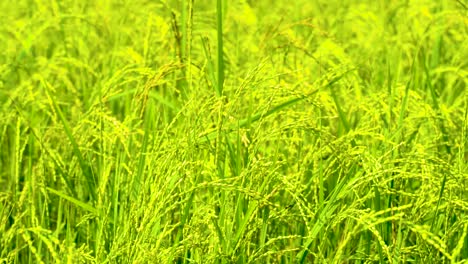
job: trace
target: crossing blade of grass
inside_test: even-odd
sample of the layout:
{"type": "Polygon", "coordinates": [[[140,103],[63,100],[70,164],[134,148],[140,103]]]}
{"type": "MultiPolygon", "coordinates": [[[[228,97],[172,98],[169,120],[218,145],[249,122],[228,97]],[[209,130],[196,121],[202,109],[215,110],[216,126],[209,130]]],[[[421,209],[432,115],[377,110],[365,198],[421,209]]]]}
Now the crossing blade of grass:
{"type": "Polygon", "coordinates": [[[443,178],[441,182],[441,185],[437,202],[436,208],[435,210],[433,219],[431,223],[430,231],[432,232],[434,227],[434,225],[438,217],[438,214],[440,205],[445,188],[446,183],[447,179],[447,175],[445,174],[444,173],[443,178]]]}
{"type": "Polygon", "coordinates": [[[64,171],[61,164],[60,163],[57,159],[44,144],[42,140],[42,136],[41,135],[40,136],[38,131],[36,131],[31,122],[26,115],[23,114],[24,109],[22,109],[20,105],[13,99],[11,99],[16,109],[18,114],[23,118],[28,125],[29,128],[32,134],[39,144],[41,148],[52,160],[58,172],[65,184],[67,189],[75,196],[77,196],[77,194],[74,188],[72,188],[72,185],[68,176],[64,171]]]}
{"type": "Polygon", "coordinates": [[[345,185],[346,185],[343,179],[334,189],[332,194],[329,200],[325,202],[325,206],[321,208],[319,212],[317,217],[313,217],[315,222],[310,232],[309,238],[306,242],[304,248],[301,252],[297,254],[296,258],[299,263],[306,263],[306,258],[309,252],[311,246],[316,239],[318,234],[322,231],[326,224],[331,218],[336,210],[339,206],[338,201],[339,196],[345,185]]]}
{"type": "Polygon", "coordinates": [[[226,243],[225,239],[221,230],[220,226],[219,226],[217,218],[213,217],[210,218],[214,226],[216,231],[216,233],[218,237],[220,246],[223,252],[224,251],[225,251],[227,246],[226,243]]]}
{"type": "Polygon", "coordinates": [[[209,80],[219,96],[219,91],[217,82],[216,81],[215,72],[213,64],[211,57],[209,43],[207,39],[203,37],[201,37],[201,40],[205,57],[207,61],[207,68],[209,80]]]}
{"type": "Polygon", "coordinates": [[[138,162],[138,166],[136,170],[137,172],[136,176],[132,180],[132,195],[133,199],[137,199],[140,192],[141,185],[144,180],[144,174],[146,167],[146,163],[147,151],[149,147],[149,143],[150,135],[152,132],[153,112],[151,107],[147,107],[145,114],[145,119],[144,132],[143,139],[138,162]]]}
{"type": "MultiPolygon", "coordinates": [[[[381,209],[381,201],[380,192],[377,186],[374,186],[375,203],[374,208],[376,212],[379,212],[381,209]]],[[[382,250],[380,246],[377,247],[378,251],[379,257],[382,261],[383,257],[382,250]]],[[[379,232],[383,234],[384,233],[383,230],[384,229],[383,224],[379,224],[377,228],[379,229],[379,232]]]]}
{"type": "Polygon", "coordinates": [[[293,105],[307,98],[307,96],[303,96],[305,97],[299,97],[291,99],[276,106],[266,112],[259,112],[248,118],[243,119],[239,122],[239,126],[242,128],[251,123],[257,121],[262,118],[265,118],[283,109],[293,105]]]}
{"type": "Polygon", "coordinates": [[[350,128],[350,126],[346,116],[342,108],[335,90],[333,89],[331,89],[331,91],[332,97],[335,103],[335,105],[337,108],[339,117],[345,129],[346,133],[349,132],[350,128]]]}
{"type": "Polygon", "coordinates": [[[50,84],[46,80],[42,78],[41,81],[46,91],[53,108],[53,109],[57,114],[64,128],[66,134],[72,146],[73,152],[77,158],[81,169],[85,179],[87,185],[88,191],[93,201],[97,200],[96,199],[96,181],[94,176],[90,167],[86,162],[73,135],[69,125],[55,99],[50,93],[50,91],[52,88],[50,84]]]}
{"type": "Polygon", "coordinates": [[[413,58],[413,60],[411,66],[411,73],[410,78],[407,82],[405,88],[405,90],[399,114],[398,122],[398,126],[396,131],[397,137],[397,142],[400,142],[402,138],[402,132],[403,122],[405,118],[407,110],[407,106],[409,98],[409,93],[410,89],[414,86],[415,74],[415,64],[416,58],[413,58]]]}
{"type": "MultiPolygon", "coordinates": [[[[266,112],[261,112],[257,113],[250,117],[244,119],[239,122],[239,126],[243,128],[246,125],[252,122],[254,122],[260,119],[260,118],[264,118],[277,112],[285,108],[295,104],[304,100],[310,97],[320,91],[320,88],[313,91],[306,95],[303,95],[299,97],[293,98],[274,107],[266,112]]],[[[349,72],[354,70],[355,69],[350,69],[338,75],[328,81],[327,84],[322,87],[322,89],[325,88],[330,87],[337,82],[349,72]]]]}
{"type": "Polygon", "coordinates": [[[462,234],[459,239],[457,243],[457,245],[454,249],[452,253],[452,263],[456,263],[455,262],[459,256],[463,247],[464,247],[466,235],[468,234],[468,224],[465,219],[465,223],[464,225],[462,234]]]}
{"type": "MultiPolygon", "coordinates": [[[[46,187],[46,188],[49,192],[54,194],[64,199],[87,211],[96,215],[97,216],[99,216],[99,211],[95,208],[92,206],[77,199],[67,195],[61,192],[56,190],[49,187],[46,187]]],[[[112,221],[112,219],[108,219],[111,221],[112,221]]]]}
{"type": "MultiPolygon", "coordinates": [[[[234,254],[237,249],[240,245],[242,240],[243,235],[244,235],[249,223],[250,223],[255,215],[259,209],[259,203],[261,203],[257,200],[251,200],[246,209],[247,211],[240,222],[240,224],[237,228],[236,234],[235,234],[233,243],[234,247],[233,246],[231,254],[234,254]]],[[[257,192],[262,193],[265,188],[266,188],[269,181],[265,180],[259,188],[257,192]]]]}
{"type": "MultiPolygon", "coordinates": [[[[334,76],[329,81],[326,87],[330,87],[331,93],[333,99],[338,112],[339,118],[344,127],[345,131],[345,134],[349,132],[351,128],[349,124],[348,118],[347,118],[345,113],[339,100],[337,93],[333,88],[333,84],[337,83],[340,80],[348,73],[356,69],[352,68],[351,68],[338,75],[334,76]]],[[[350,143],[354,147],[356,146],[356,142],[353,138],[350,143]]]]}
{"type": "MultiPolygon", "coordinates": [[[[265,118],[288,107],[300,102],[306,99],[319,91],[315,89],[315,91],[305,96],[293,98],[282,103],[274,107],[267,111],[260,111],[253,115],[248,117],[241,120],[236,124],[230,127],[228,131],[229,132],[235,131],[236,128],[244,128],[248,126],[252,123],[261,119],[261,118],[265,118]]],[[[217,131],[212,131],[200,136],[200,141],[197,143],[204,143],[213,139],[217,136],[217,131]]]]}
{"type": "MultiPolygon", "coordinates": [[[[435,88],[431,81],[432,79],[427,65],[425,63],[424,66],[424,72],[426,76],[426,85],[429,87],[432,100],[433,107],[434,109],[438,115],[442,115],[441,112],[438,100],[438,96],[436,92],[435,88]]],[[[449,143],[449,137],[447,131],[443,122],[443,118],[441,118],[437,121],[439,121],[439,126],[442,133],[442,142],[445,146],[446,152],[451,155],[451,151],[449,143]]]]}
{"type": "Polygon", "coordinates": [[[234,254],[236,249],[240,245],[241,239],[245,232],[248,225],[257,211],[258,209],[258,201],[252,201],[249,205],[247,211],[239,228],[238,229],[234,238],[234,245],[232,254],[234,254]]]}
{"type": "MultiPolygon", "coordinates": [[[[266,111],[260,111],[251,116],[248,117],[241,120],[235,125],[231,127],[228,131],[230,132],[234,131],[237,127],[244,128],[252,123],[261,119],[261,118],[265,118],[288,107],[300,102],[306,99],[319,92],[320,90],[331,86],[341,79],[345,75],[349,72],[353,71],[355,69],[349,69],[341,74],[329,80],[328,83],[321,88],[315,90],[306,95],[304,95],[290,99],[280,104],[275,106],[269,110],[265,112],[266,111]]],[[[211,131],[207,133],[200,136],[200,141],[197,143],[203,143],[209,141],[213,139],[217,136],[217,131],[211,131]]]]}

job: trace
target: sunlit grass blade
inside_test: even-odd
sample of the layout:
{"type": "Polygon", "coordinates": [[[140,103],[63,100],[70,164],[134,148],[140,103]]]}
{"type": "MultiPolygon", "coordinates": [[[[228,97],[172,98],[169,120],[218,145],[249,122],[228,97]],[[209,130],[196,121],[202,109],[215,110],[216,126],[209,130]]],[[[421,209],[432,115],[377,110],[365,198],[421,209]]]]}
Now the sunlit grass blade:
{"type": "Polygon", "coordinates": [[[60,108],[57,104],[55,98],[49,93],[52,89],[50,85],[46,80],[42,79],[42,84],[45,89],[47,93],[51,103],[54,110],[57,114],[62,124],[68,139],[72,146],[73,151],[78,160],[79,165],[83,174],[87,186],[87,190],[90,195],[92,200],[95,201],[96,199],[96,180],[93,173],[91,167],[87,163],[83,156],[75,139],[69,125],[60,108]]]}
{"type": "Polygon", "coordinates": [[[29,127],[33,137],[36,139],[40,146],[42,150],[46,153],[48,157],[52,159],[52,161],[56,167],[58,173],[65,184],[68,191],[70,191],[76,198],[77,194],[75,188],[73,188],[72,184],[69,178],[69,175],[63,170],[62,165],[57,159],[54,154],[52,154],[50,150],[44,145],[43,140],[43,136],[39,135],[38,133],[31,123],[27,118],[22,111],[26,111],[20,107],[18,103],[13,100],[14,104],[13,104],[15,107],[19,115],[23,117],[28,124],[29,127]]]}
{"type": "Polygon", "coordinates": [[[339,196],[342,195],[342,191],[346,184],[346,181],[341,181],[334,189],[330,197],[325,202],[324,206],[319,209],[319,211],[313,221],[314,221],[312,229],[308,235],[309,236],[308,240],[304,243],[304,249],[296,255],[296,258],[299,263],[306,263],[306,258],[309,252],[311,246],[317,238],[320,233],[326,226],[329,222],[332,217],[339,206],[339,204],[337,204],[339,196]]]}
{"type": "Polygon", "coordinates": [[[208,78],[211,83],[213,88],[215,89],[217,94],[219,95],[219,91],[218,84],[216,80],[215,71],[213,64],[213,62],[211,58],[210,49],[209,43],[207,39],[203,37],[201,37],[201,40],[205,57],[207,62],[207,70],[208,78]]]}
{"type": "Polygon", "coordinates": [[[64,199],[81,208],[84,209],[84,210],[94,214],[97,216],[99,216],[99,211],[95,208],[92,206],[77,199],[67,195],[61,192],[48,187],[46,189],[50,192],[64,199]]]}
{"type": "Polygon", "coordinates": [[[218,42],[217,51],[218,70],[217,81],[217,92],[218,96],[222,96],[223,92],[225,68],[223,48],[223,0],[217,0],[216,10],[217,16],[217,44],[218,42]]]}

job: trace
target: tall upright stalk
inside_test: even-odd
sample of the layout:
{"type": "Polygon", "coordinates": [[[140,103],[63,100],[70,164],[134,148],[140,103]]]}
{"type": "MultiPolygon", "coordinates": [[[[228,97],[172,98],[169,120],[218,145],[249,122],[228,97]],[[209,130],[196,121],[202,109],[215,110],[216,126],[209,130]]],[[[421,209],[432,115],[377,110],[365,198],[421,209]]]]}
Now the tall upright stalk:
{"type": "Polygon", "coordinates": [[[218,0],[217,3],[217,39],[218,45],[217,49],[218,65],[217,92],[218,96],[221,96],[223,92],[224,78],[224,68],[223,47],[223,26],[222,22],[223,18],[223,5],[222,0],[218,0]]]}

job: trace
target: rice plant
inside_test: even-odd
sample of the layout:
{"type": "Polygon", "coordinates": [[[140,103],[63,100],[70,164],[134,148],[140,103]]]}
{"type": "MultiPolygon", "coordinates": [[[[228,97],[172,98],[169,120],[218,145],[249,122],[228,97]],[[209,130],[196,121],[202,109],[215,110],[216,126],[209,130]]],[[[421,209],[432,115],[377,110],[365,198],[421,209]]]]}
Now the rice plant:
{"type": "Polygon", "coordinates": [[[466,263],[468,259],[468,103],[467,83],[468,33],[467,5],[462,0],[360,1],[314,0],[280,1],[216,0],[107,1],[35,0],[0,1],[0,184],[0,263],[466,263]]]}

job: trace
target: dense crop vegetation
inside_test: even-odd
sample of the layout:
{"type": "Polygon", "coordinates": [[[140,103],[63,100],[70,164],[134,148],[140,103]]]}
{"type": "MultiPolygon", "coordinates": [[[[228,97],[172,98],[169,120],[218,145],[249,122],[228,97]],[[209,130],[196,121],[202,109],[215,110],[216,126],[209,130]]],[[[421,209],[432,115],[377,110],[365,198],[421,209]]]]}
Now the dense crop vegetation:
{"type": "Polygon", "coordinates": [[[300,0],[294,1],[194,0],[82,0],[5,0],[0,2],[0,263],[466,263],[468,259],[468,95],[466,86],[468,78],[467,7],[463,0],[300,0]]]}

